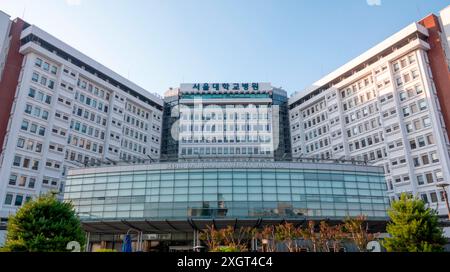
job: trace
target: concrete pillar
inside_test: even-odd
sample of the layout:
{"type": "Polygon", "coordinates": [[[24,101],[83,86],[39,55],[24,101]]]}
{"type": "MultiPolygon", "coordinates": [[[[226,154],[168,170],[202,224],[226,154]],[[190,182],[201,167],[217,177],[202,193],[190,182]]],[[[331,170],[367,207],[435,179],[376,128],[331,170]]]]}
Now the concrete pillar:
{"type": "Polygon", "coordinates": [[[193,249],[195,252],[199,252],[199,248],[198,248],[200,245],[199,231],[198,230],[194,230],[193,235],[193,249]]]}
{"type": "Polygon", "coordinates": [[[85,252],[89,252],[90,242],[90,234],[88,231],[86,234],[86,241],[85,252]]]}
{"type": "Polygon", "coordinates": [[[143,250],[143,233],[141,230],[138,234],[138,247],[137,251],[142,252],[143,250]]]}

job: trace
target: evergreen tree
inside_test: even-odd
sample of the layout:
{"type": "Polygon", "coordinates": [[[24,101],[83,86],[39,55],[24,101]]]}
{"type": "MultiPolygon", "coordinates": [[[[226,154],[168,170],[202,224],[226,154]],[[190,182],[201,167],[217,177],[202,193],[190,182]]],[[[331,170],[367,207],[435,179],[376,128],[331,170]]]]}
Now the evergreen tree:
{"type": "Polygon", "coordinates": [[[426,207],[422,200],[403,194],[399,200],[394,202],[388,213],[391,220],[387,227],[387,231],[391,237],[384,240],[383,246],[390,252],[441,252],[447,240],[443,237],[442,229],[438,225],[438,217],[436,211],[426,207]]]}
{"type": "Polygon", "coordinates": [[[74,208],[72,204],[58,201],[54,195],[46,195],[27,203],[17,211],[16,215],[10,217],[8,222],[6,243],[3,250],[17,252],[67,252],[67,244],[72,241],[79,242],[82,248],[85,243],[85,237],[79,220],[75,213],[74,208]]]}

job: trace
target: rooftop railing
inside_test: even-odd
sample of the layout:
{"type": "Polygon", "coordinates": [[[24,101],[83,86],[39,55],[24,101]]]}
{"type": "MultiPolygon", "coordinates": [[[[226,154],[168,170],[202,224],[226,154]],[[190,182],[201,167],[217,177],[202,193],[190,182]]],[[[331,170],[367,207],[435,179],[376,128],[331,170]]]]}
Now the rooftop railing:
{"type": "Polygon", "coordinates": [[[257,162],[302,163],[308,163],[343,164],[352,165],[369,166],[374,164],[368,161],[362,161],[344,157],[338,158],[321,158],[307,157],[291,158],[275,159],[272,157],[234,157],[230,158],[222,157],[198,157],[189,157],[169,158],[151,159],[153,158],[143,159],[136,159],[126,160],[128,159],[116,160],[109,159],[103,160],[98,160],[86,162],[76,162],[76,165],[82,168],[96,168],[110,166],[120,166],[143,165],[169,163],[205,163],[212,162],[216,163],[225,162],[257,162]]]}

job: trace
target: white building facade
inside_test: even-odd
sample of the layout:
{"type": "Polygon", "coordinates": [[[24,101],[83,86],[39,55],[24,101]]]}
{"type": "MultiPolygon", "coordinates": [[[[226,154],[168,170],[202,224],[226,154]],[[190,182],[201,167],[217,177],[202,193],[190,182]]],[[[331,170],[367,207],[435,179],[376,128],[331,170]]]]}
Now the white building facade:
{"type": "Polygon", "coordinates": [[[103,162],[128,161],[140,161],[150,159],[159,159],[162,127],[162,118],[163,102],[161,98],[148,92],[84,55],[35,26],[26,25],[20,35],[20,54],[23,58],[17,85],[13,91],[14,97],[0,157],[0,217],[3,222],[29,199],[50,191],[64,192],[64,177],[70,169],[103,162]]]}
{"type": "Polygon", "coordinates": [[[447,214],[442,190],[435,185],[450,180],[449,139],[427,53],[430,49],[428,29],[418,23],[414,23],[384,41],[357,58],[315,83],[311,90],[293,95],[290,100],[290,120],[293,158],[311,157],[360,160],[384,167],[389,197],[394,199],[404,192],[419,196],[442,214],[447,214]]]}

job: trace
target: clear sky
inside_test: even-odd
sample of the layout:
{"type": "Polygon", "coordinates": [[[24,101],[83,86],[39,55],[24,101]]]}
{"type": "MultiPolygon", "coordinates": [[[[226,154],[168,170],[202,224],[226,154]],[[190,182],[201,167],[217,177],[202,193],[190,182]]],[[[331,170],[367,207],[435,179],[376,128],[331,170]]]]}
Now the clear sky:
{"type": "Polygon", "coordinates": [[[163,93],[170,87],[177,87],[181,83],[212,82],[272,82],[274,86],[282,87],[290,93],[303,89],[409,24],[446,7],[450,2],[443,0],[150,0],[0,0],[0,9],[14,17],[22,17],[30,23],[36,25],[151,92],[163,93]]]}

